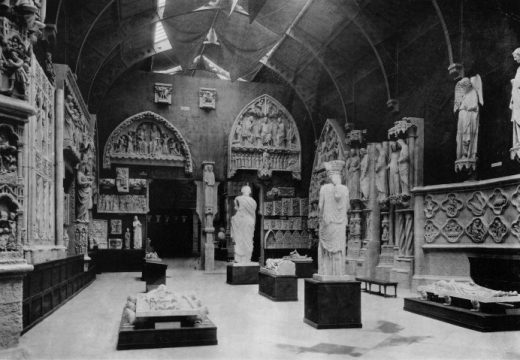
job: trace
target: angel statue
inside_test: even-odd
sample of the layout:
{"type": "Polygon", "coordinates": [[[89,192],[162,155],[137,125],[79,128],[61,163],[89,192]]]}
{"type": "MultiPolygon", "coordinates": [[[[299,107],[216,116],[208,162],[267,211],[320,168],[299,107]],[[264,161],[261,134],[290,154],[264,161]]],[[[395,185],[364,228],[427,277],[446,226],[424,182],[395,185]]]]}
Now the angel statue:
{"type": "Polygon", "coordinates": [[[455,171],[460,171],[464,169],[476,171],[477,146],[479,122],[479,103],[483,106],[482,83],[480,76],[478,74],[470,78],[464,77],[455,85],[454,113],[458,113],[457,140],[457,159],[455,163],[455,171]]]}
{"type": "MultiPolygon", "coordinates": [[[[515,78],[511,80],[512,88],[510,107],[512,111],[511,117],[511,121],[513,124],[513,136],[512,147],[510,151],[512,160],[520,160],[520,66],[519,66],[516,73],[515,78]]],[[[516,48],[512,54],[515,61],[520,64],[520,48],[516,48]]]]}

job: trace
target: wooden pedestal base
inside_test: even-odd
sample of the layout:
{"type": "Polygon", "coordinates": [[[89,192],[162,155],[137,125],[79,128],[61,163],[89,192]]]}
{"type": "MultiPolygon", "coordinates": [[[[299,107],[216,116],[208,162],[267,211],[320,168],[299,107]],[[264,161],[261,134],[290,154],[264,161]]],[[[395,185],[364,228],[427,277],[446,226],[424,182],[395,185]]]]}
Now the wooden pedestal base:
{"type": "Polygon", "coordinates": [[[254,284],[258,284],[259,265],[257,264],[240,265],[234,264],[227,264],[227,283],[233,285],[254,284]]]}
{"type": "Polygon", "coordinates": [[[156,261],[147,261],[145,260],[143,264],[142,278],[146,283],[146,292],[150,291],[156,288],[161,285],[166,285],[166,273],[167,265],[162,262],[156,261]]]}
{"type": "Polygon", "coordinates": [[[297,280],[296,276],[285,276],[268,274],[261,271],[258,275],[259,277],[259,294],[268,298],[274,301],[298,301],[297,290],[297,280]]]}
{"type": "Polygon", "coordinates": [[[460,326],[483,332],[514,330],[520,330],[520,314],[497,314],[483,313],[479,311],[475,311],[451,305],[447,305],[417,298],[404,298],[404,310],[460,326]]]}
{"type": "Polygon", "coordinates": [[[304,316],[304,322],[318,329],[347,328],[362,328],[361,315],[361,297],[360,282],[356,281],[342,282],[330,282],[318,281],[311,279],[305,279],[305,293],[304,316]]]}
{"type": "Polygon", "coordinates": [[[295,265],[295,269],[296,267],[295,273],[297,278],[312,278],[314,273],[316,273],[316,269],[314,266],[313,262],[305,261],[291,260],[295,265]]]}

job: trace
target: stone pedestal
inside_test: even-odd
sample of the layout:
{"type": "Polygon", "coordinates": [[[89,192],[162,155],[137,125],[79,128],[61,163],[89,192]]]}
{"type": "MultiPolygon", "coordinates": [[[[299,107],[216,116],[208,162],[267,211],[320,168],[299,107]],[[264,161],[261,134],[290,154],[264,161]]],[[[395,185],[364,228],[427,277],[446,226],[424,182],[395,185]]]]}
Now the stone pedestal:
{"type": "Polygon", "coordinates": [[[414,266],[414,257],[396,257],[394,264],[394,266],[391,271],[390,278],[391,282],[392,281],[398,282],[400,288],[410,289],[412,281],[414,266]]]}
{"type": "Polygon", "coordinates": [[[0,358],[10,358],[6,355],[17,357],[23,356],[23,351],[17,348],[21,332],[23,328],[22,317],[23,281],[24,274],[33,270],[33,266],[27,264],[24,260],[17,263],[9,264],[0,264],[0,354],[0,358]]]}
{"type": "Polygon", "coordinates": [[[211,233],[207,232],[206,233],[206,242],[204,245],[204,270],[207,272],[211,272],[215,270],[215,249],[213,239],[213,230],[211,233]]]}
{"type": "Polygon", "coordinates": [[[142,278],[146,283],[146,292],[156,289],[160,285],[166,285],[166,274],[167,264],[165,264],[161,261],[145,260],[143,265],[142,278]]]}
{"type": "Polygon", "coordinates": [[[361,240],[350,240],[347,244],[346,266],[345,270],[346,274],[355,276],[358,270],[358,261],[360,257],[361,248],[362,244],[361,240]]]}
{"type": "Polygon", "coordinates": [[[243,264],[233,263],[227,265],[227,278],[226,283],[233,285],[258,284],[258,276],[260,267],[258,263],[252,263],[243,264]]]}
{"type": "Polygon", "coordinates": [[[295,273],[297,278],[312,278],[313,274],[317,271],[312,261],[304,260],[291,260],[295,265],[295,273]]]}
{"type": "Polygon", "coordinates": [[[304,322],[318,329],[347,328],[362,328],[361,315],[361,297],[360,282],[356,281],[340,282],[326,281],[317,281],[313,279],[305,279],[305,293],[304,316],[304,322]]]}
{"type": "Polygon", "coordinates": [[[376,268],[375,278],[379,280],[390,281],[390,276],[394,263],[394,249],[393,245],[382,245],[381,248],[381,253],[379,259],[379,263],[376,268]]]}
{"type": "Polygon", "coordinates": [[[258,275],[259,290],[259,294],[266,297],[271,300],[276,301],[298,301],[297,290],[298,281],[296,276],[292,275],[277,275],[261,270],[258,275]]]}

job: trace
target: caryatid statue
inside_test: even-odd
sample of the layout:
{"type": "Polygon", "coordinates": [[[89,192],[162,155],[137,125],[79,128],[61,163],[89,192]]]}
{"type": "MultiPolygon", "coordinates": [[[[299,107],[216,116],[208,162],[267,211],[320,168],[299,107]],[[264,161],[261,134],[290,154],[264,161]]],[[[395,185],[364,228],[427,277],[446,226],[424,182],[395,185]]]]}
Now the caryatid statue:
{"type": "MultiPolygon", "coordinates": [[[[519,66],[516,73],[515,78],[511,80],[512,88],[510,106],[512,112],[511,117],[511,121],[513,124],[513,134],[512,147],[510,151],[512,160],[520,161],[520,66],[519,66]]],[[[520,64],[520,48],[516,48],[512,54],[515,61],[520,64]]]]}
{"type": "Polygon", "coordinates": [[[347,187],[341,183],[341,172],[345,164],[341,159],[324,163],[328,176],[332,183],[322,185],[320,189],[319,200],[319,237],[318,260],[318,275],[333,276],[341,276],[345,274],[346,228],[348,224],[347,213],[349,209],[349,191],[347,187]]]}
{"type": "Polygon", "coordinates": [[[231,218],[231,237],[234,243],[235,262],[240,263],[247,263],[251,261],[251,259],[253,248],[253,239],[255,226],[257,202],[251,197],[251,188],[247,185],[242,187],[241,191],[242,195],[236,197],[234,201],[236,211],[235,215],[231,218]]]}
{"type": "Polygon", "coordinates": [[[454,112],[458,114],[457,137],[457,151],[456,153],[457,159],[455,163],[455,171],[460,171],[464,169],[476,171],[478,133],[479,125],[479,103],[483,106],[482,83],[479,74],[470,78],[465,77],[457,83],[455,89],[454,112]]]}

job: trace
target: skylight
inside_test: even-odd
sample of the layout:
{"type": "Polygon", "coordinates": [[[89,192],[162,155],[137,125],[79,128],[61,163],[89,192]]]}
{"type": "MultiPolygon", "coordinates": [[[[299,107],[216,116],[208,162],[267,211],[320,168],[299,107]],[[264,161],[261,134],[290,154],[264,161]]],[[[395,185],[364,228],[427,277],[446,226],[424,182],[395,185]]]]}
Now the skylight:
{"type": "MultiPolygon", "coordinates": [[[[166,51],[172,49],[171,43],[170,42],[164,29],[162,22],[158,21],[155,25],[154,44],[154,49],[156,53],[166,51]]],[[[160,20],[162,19],[164,14],[165,4],[166,0],[157,0],[157,12],[160,20]]]]}
{"type": "Polygon", "coordinates": [[[153,72],[158,73],[172,75],[173,75],[183,70],[181,66],[179,65],[163,70],[156,70],[153,72]]]}

